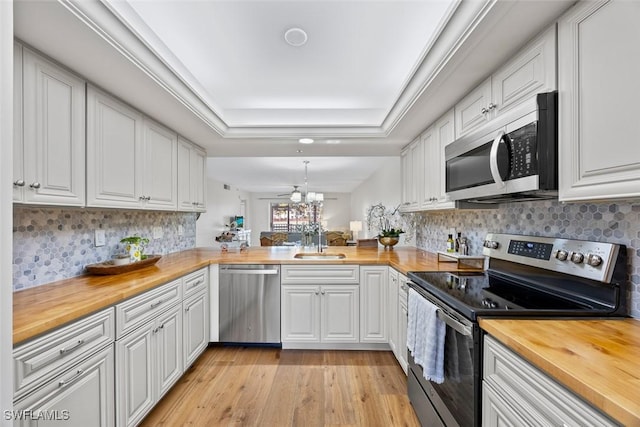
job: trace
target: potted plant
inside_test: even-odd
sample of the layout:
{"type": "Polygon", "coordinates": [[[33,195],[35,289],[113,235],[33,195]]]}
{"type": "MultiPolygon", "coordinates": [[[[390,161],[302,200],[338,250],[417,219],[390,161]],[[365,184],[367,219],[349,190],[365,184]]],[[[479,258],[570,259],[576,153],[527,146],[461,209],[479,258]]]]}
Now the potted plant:
{"type": "Polygon", "coordinates": [[[130,257],[130,262],[134,262],[142,260],[148,258],[144,253],[145,245],[149,244],[149,239],[145,237],[142,237],[136,234],[132,236],[128,236],[120,240],[120,243],[126,244],[125,249],[130,257]]]}
{"type": "Polygon", "coordinates": [[[399,242],[400,234],[405,233],[403,226],[404,221],[399,211],[399,205],[393,209],[388,208],[381,203],[370,206],[367,212],[367,220],[368,230],[377,232],[378,241],[386,248],[391,248],[399,242]]]}

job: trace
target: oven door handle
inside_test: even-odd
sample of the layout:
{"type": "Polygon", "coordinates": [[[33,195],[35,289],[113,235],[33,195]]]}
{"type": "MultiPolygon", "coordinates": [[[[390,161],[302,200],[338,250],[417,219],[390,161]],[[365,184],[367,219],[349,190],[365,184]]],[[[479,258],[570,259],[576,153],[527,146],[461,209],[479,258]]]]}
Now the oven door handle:
{"type": "Polygon", "coordinates": [[[505,134],[505,131],[499,131],[498,135],[497,135],[492,144],[491,148],[489,162],[490,160],[490,168],[491,174],[496,184],[501,188],[505,187],[505,183],[502,179],[500,174],[498,162],[498,153],[499,145],[501,141],[505,134]]]}
{"type": "Polygon", "coordinates": [[[454,329],[456,331],[464,336],[472,336],[472,329],[469,327],[461,323],[450,315],[439,308],[437,311],[437,317],[441,320],[447,325],[454,329]]]}

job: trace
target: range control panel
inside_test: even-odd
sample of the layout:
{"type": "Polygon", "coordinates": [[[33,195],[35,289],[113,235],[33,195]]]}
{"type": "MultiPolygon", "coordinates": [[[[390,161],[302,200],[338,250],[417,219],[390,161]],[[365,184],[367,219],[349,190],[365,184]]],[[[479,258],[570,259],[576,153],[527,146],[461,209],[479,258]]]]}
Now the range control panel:
{"type": "Polygon", "coordinates": [[[483,254],[495,258],[578,276],[606,283],[610,283],[620,248],[618,244],[556,238],[493,233],[489,233],[484,242],[483,254]]]}

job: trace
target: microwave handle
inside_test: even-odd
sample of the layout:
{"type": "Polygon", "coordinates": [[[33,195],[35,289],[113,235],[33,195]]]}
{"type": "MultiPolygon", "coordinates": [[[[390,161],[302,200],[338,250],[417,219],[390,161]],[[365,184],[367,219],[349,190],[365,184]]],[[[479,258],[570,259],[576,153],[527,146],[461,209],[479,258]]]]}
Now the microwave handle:
{"type": "Polygon", "coordinates": [[[498,164],[498,151],[499,145],[501,141],[505,134],[505,131],[499,131],[498,135],[497,135],[492,144],[490,154],[490,168],[491,174],[496,184],[501,188],[505,187],[505,183],[502,179],[500,175],[498,164]]]}

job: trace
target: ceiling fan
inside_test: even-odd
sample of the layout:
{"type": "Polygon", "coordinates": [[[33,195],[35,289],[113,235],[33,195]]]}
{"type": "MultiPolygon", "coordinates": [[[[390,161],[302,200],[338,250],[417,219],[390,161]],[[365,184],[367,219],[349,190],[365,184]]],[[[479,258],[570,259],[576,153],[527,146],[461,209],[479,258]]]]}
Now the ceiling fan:
{"type": "Polygon", "coordinates": [[[278,194],[277,197],[280,197],[289,196],[292,201],[296,200],[296,197],[299,202],[303,197],[305,195],[300,192],[298,184],[293,186],[294,187],[293,192],[289,193],[278,194]],[[298,197],[296,193],[300,195],[298,197]]]}

